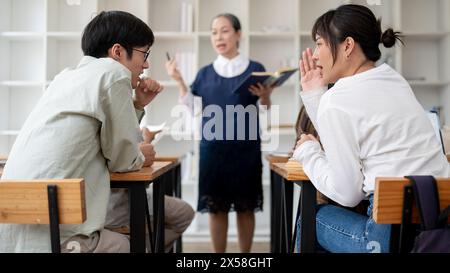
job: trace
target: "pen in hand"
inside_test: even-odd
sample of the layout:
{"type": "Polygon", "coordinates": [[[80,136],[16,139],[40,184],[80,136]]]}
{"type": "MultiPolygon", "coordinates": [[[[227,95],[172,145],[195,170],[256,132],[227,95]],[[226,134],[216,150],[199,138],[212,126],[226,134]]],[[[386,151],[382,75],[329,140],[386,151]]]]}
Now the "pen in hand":
{"type": "Polygon", "coordinates": [[[168,52],[166,52],[166,56],[168,61],[172,60],[171,59],[170,56],[168,52]]]}

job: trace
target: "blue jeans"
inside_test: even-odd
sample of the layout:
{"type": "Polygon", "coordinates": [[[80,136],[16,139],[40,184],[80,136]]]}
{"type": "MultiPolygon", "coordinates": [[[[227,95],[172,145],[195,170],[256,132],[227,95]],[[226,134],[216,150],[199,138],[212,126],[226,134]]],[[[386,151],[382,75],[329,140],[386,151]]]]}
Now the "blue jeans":
{"type": "MultiPolygon", "coordinates": [[[[367,216],[343,208],[330,205],[318,205],[316,212],[316,242],[319,246],[327,251],[335,253],[384,253],[389,252],[391,228],[392,225],[376,224],[372,218],[373,194],[370,198],[370,205],[367,211],[367,216]]],[[[297,250],[299,250],[300,226],[300,218],[297,227],[297,250]]]]}

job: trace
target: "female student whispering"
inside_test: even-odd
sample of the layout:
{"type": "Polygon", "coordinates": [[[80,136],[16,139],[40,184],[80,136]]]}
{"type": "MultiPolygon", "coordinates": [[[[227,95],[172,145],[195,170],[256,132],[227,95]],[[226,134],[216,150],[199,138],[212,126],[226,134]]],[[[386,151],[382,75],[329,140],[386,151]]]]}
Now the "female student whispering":
{"type": "Polygon", "coordinates": [[[330,205],[318,206],[316,217],[316,231],[318,244],[328,252],[371,252],[374,246],[382,252],[389,252],[390,225],[375,225],[372,215],[372,203],[376,177],[383,176],[429,175],[447,177],[449,173],[449,166],[423,108],[418,102],[406,80],[387,64],[375,65],[382,55],[379,48],[380,43],[389,48],[394,46],[400,39],[398,33],[391,29],[382,32],[381,23],[368,8],[358,5],[345,5],[327,12],[317,19],[312,30],[312,36],[316,44],[314,54],[310,48],[304,52],[300,62],[302,91],[301,97],[311,120],[318,132],[323,148],[312,135],[302,134],[293,157],[301,162],[306,173],[317,190],[336,202],[347,207],[355,207],[362,199],[369,199],[370,205],[365,216],[343,208],[330,205]],[[335,83],[333,87],[325,93],[325,85],[335,83]]]}

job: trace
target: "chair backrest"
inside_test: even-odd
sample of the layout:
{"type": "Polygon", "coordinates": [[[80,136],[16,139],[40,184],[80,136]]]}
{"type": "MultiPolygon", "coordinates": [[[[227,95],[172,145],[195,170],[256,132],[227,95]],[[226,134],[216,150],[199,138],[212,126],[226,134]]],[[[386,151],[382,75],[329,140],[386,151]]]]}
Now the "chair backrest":
{"type": "MultiPolygon", "coordinates": [[[[376,179],[373,209],[373,218],[377,224],[401,224],[402,220],[403,199],[404,193],[404,187],[412,184],[408,179],[400,177],[394,178],[380,178],[382,177],[376,179]]],[[[441,210],[450,205],[450,178],[437,178],[437,183],[441,210]]],[[[412,223],[420,223],[420,218],[414,201],[412,219],[412,223]]]]}
{"type": "Polygon", "coordinates": [[[31,224],[50,224],[49,213],[48,186],[55,185],[57,189],[57,200],[58,206],[59,224],[82,224],[86,219],[85,188],[84,179],[62,179],[58,180],[0,180],[0,223],[31,224]]]}

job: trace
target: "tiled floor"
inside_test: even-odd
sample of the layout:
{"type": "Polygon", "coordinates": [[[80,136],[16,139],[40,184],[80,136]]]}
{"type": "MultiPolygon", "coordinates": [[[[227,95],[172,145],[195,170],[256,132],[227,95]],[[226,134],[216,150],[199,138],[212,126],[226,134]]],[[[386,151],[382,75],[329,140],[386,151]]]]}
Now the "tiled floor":
{"type": "MultiPolygon", "coordinates": [[[[183,242],[183,252],[186,253],[212,253],[213,251],[212,244],[209,242],[183,242]]],[[[251,253],[269,253],[270,251],[270,247],[269,242],[254,242],[253,245],[251,253]]],[[[227,248],[227,253],[240,253],[238,243],[234,242],[229,242],[227,248]]]]}

